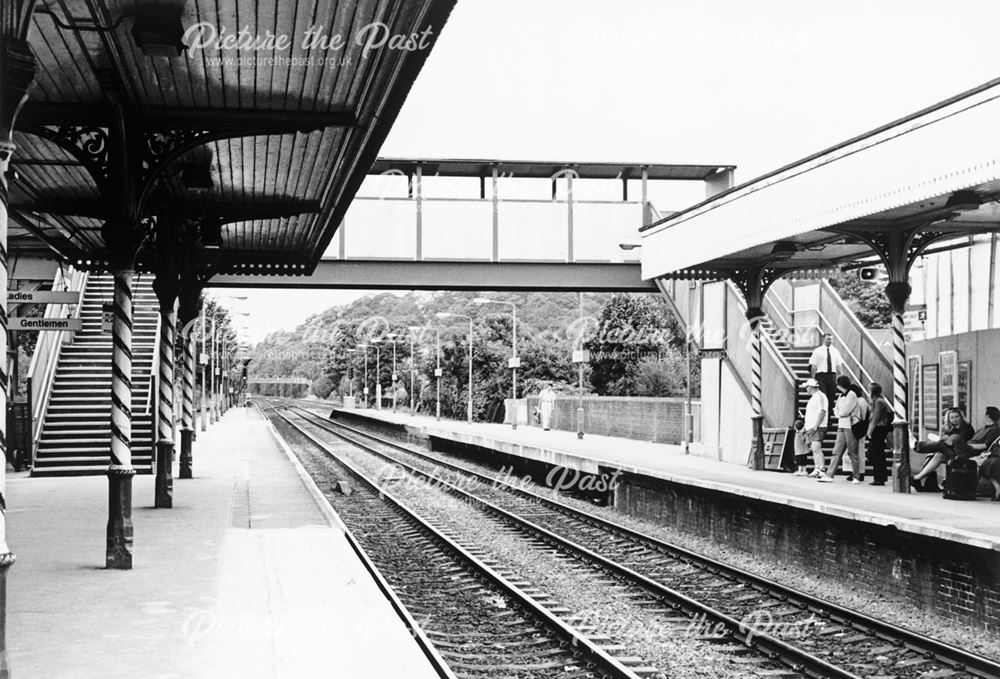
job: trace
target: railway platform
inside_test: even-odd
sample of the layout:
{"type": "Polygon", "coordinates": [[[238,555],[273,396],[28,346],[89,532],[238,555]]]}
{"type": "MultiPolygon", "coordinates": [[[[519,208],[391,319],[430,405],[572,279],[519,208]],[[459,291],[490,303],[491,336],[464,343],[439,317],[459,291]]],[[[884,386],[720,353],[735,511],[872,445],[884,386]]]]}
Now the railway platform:
{"type": "Polygon", "coordinates": [[[756,472],[742,466],[685,454],[681,446],[586,434],[581,440],[575,433],[522,426],[515,430],[504,424],[462,422],[387,410],[363,409],[344,411],[353,415],[415,428],[425,435],[498,451],[511,455],[583,472],[598,474],[616,470],[748,498],[814,511],[855,521],[884,525],[894,525],[898,530],[1000,551],[1000,504],[983,499],[975,502],[944,501],[939,494],[897,494],[889,488],[845,483],[819,484],[814,480],[785,473],[756,472]]]}
{"type": "Polygon", "coordinates": [[[873,595],[894,595],[927,611],[1000,630],[1000,504],[983,499],[973,502],[947,501],[939,494],[897,494],[887,488],[838,482],[827,484],[785,473],[753,471],[744,467],[684,453],[680,446],[590,435],[578,440],[576,433],[521,426],[516,430],[505,424],[469,423],[387,410],[331,408],[329,414],[336,419],[354,422],[440,450],[511,468],[516,478],[528,472],[537,482],[541,474],[552,485],[597,487],[606,484],[616,510],[764,556],[794,563],[823,576],[837,578],[873,595]]]}
{"type": "Polygon", "coordinates": [[[193,480],[174,479],[174,508],[153,509],[154,476],[134,477],[134,569],[105,570],[103,525],[107,514],[107,480],[100,476],[29,479],[24,472],[8,477],[8,536],[18,561],[8,573],[8,647],[11,665],[20,677],[84,678],[298,677],[323,675],[418,678],[438,676],[350,544],[335,516],[318,504],[291,458],[271,433],[271,426],[256,409],[233,408],[195,442],[193,480]]]}

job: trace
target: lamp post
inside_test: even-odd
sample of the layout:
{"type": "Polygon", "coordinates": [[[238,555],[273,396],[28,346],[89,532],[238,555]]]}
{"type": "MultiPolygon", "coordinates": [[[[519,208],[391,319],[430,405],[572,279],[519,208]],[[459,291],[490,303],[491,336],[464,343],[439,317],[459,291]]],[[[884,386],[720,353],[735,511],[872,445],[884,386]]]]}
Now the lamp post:
{"type": "Polygon", "coordinates": [[[512,371],[512,397],[513,399],[511,423],[512,421],[512,429],[517,429],[518,410],[517,407],[517,370],[520,365],[520,360],[517,353],[517,333],[516,304],[511,302],[486,298],[475,298],[472,302],[478,305],[491,304],[502,304],[509,305],[512,310],[512,358],[507,362],[512,371]]]}
{"type": "Polygon", "coordinates": [[[436,367],[435,371],[436,383],[436,418],[439,422],[441,418],[441,380],[442,376],[441,361],[440,338],[440,328],[435,326],[436,338],[436,367]]]}
{"type": "MultiPolygon", "coordinates": [[[[238,316],[249,316],[248,312],[233,312],[225,310],[215,312],[212,316],[211,349],[211,369],[210,396],[211,402],[210,411],[215,420],[218,420],[221,415],[219,405],[219,395],[221,392],[221,372],[219,369],[219,358],[217,354],[221,349],[222,340],[221,336],[217,341],[216,324],[217,317],[228,315],[233,317],[238,316]],[[219,374],[219,379],[215,378],[217,373],[219,374]]],[[[238,298],[233,299],[246,299],[246,297],[238,298]]]]}
{"type": "Polygon", "coordinates": [[[364,362],[364,377],[363,396],[366,410],[368,407],[369,401],[368,397],[369,393],[368,380],[368,367],[367,350],[369,346],[368,344],[359,344],[354,351],[363,350],[365,355],[364,362]]]}
{"type": "Polygon", "coordinates": [[[397,384],[398,377],[396,357],[397,333],[389,333],[385,336],[392,344],[392,367],[392,371],[391,380],[393,412],[397,413],[397,393],[398,389],[397,384]]]}
{"type": "Polygon", "coordinates": [[[382,338],[371,340],[369,345],[376,350],[375,391],[376,409],[381,410],[381,395],[380,372],[380,348],[378,345],[382,338]]]}
{"type": "Polygon", "coordinates": [[[410,407],[411,415],[415,415],[415,342],[416,332],[423,329],[419,326],[409,326],[410,336],[410,407]]]}
{"type": "Polygon", "coordinates": [[[468,394],[467,421],[471,424],[473,417],[473,394],[472,390],[473,386],[473,318],[467,315],[448,312],[440,312],[435,315],[439,318],[449,318],[454,317],[467,319],[469,321],[468,350],[468,394]]]}

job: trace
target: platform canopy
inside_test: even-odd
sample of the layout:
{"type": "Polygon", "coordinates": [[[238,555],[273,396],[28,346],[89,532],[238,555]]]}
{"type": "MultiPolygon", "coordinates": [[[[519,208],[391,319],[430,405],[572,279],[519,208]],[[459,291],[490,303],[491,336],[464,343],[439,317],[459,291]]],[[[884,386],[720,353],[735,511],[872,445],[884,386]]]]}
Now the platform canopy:
{"type": "Polygon", "coordinates": [[[709,277],[712,271],[730,272],[767,267],[777,276],[785,272],[820,269],[873,256],[895,233],[905,233],[914,254],[931,240],[940,241],[1000,229],[1000,145],[1000,78],[735,187],[641,229],[643,279],[650,279],[686,271],[709,277]]]}
{"type": "MultiPolygon", "coordinates": [[[[197,223],[199,240],[208,247],[213,272],[234,274],[267,268],[306,275],[315,267],[367,172],[454,5],[454,0],[70,0],[34,3],[10,0],[34,11],[26,38],[36,62],[34,84],[16,123],[10,202],[12,250],[46,252],[89,269],[106,268],[110,255],[101,229],[113,214],[123,181],[134,186],[139,220],[155,220],[159,211],[168,210],[173,218],[197,223]],[[121,139],[127,139],[138,159],[127,173],[120,169],[121,139]]],[[[148,268],[152,253],[139,249],[138,269],[148,268]]]]}

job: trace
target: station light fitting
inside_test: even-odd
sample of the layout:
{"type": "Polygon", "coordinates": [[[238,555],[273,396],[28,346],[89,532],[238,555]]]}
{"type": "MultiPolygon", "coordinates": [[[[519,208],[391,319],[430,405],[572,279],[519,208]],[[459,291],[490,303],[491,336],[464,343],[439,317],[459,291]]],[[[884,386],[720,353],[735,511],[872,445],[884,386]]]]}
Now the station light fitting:
{"type": "Polygon", "coordinates": [[[141,51],[147,56],[157,56],[176,57],[182,54],[185,46],[182,40],[184,29],[181,19],[181,15],[184,8],[184,2],[165,2],[153,0],[138,0],[135,6],[132,33],[133,39],[141,51]]]}
{"type": "Polygon", "coordinates": [[[621,250],[630,251],[642,247],[642,243],[637,239],[628,239],[619,243],[618,246],[621,250]]]}

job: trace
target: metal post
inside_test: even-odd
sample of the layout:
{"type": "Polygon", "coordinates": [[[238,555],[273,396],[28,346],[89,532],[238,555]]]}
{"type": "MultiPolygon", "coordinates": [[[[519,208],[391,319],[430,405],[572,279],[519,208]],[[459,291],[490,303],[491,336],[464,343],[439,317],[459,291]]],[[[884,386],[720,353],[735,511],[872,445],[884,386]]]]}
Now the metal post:
{"type": "Polygon", "coordinates": [[[688,296],[688,310],[686,326],[686,368],[687,372],[686,389],[686,420],[685,453],[690,453],[690,448],[693,441],[693,434],[694,422],[692,400],[692,368],[691,355],[692,335],[691,328],[693,317],[693,303],[691,291],[693,289],[689,281],[688,296]]]}
{"type": "Polygon", "coordinates": [[[911,473],[909,455],[909,434],[907,416],[907,385],[905,340],[903,314],[911,289],[909,284],[904,282],[889,282],[886,287],[886,294],[891,303],[893,352],[892,356],[893,370],[893,399],[894,421],[893,459],[891,472],[893,492],[909,493],[911,473]]]}
{"type": "Polygon", "coordinates": [[[201,420],[200,427],[203,432],[207,430],[208,412],[206,394],[206,380],[207,376],[206,371],[207,364],[202,362],[201,356],[207,356],[206,347],[206,341],[207,337],[205,319],[205,308],[206,304],[203,304],[201,311],[201,321],[200,325],[201,331],[201,350],[199,358],[199,364],[201,367],[201,402],[200,406],[201,414],[201,420]]]}
{"type": "Polygon", "coordinates": [[[192,469],[192,443],[194,432],[194,412],[193,408],[194,386],[194,342],[191,331],[194,321],[191,321],[182,336],[184,349],[182,426],[181,435],[181,447],[179,473],[179,478],[184,479],[193,478],[192,469]]]}
{"type": "Polygon", "coordinates": [[[397,413],[397,394],[398,390],[397,383],[398,374],[397,372],[396,349],[396,339],[392,338],[393,357],[392,388],[393,392],[392,396],[393,412],[397,413]]]}
{"type": "MultiPolygon", "coordinates": [[[[6,34],[0,37],[0,60],[2,64],[3,80],[0,95],[4,100],[0,121],[0,357],[4,357],[0,365],[0,540],[0,679],[8,679],[11,675],[6,644],[6,608],[7,574],[16,559],[7,542],[6,523],[6,435],[7,390],[9,377],[7,373],[7,301],[9,269],[7,256],[8,238],[8,173],[15,146],[12,142],[15,115],[26,96],[35,74],[34,54],[24,37],[27,32],[30,13],[25,13],[23,27],[4,22],[3,28],[6,34]]],[[[5,15],[9,14],[5,5],[5,15]]]]}
{"type": "Polygon", "coordinates": [[[414,353],[415,347],[414,342],[414,338],[411,330],[411,341],[410,364],[410,376],[411,378],[410,383],[411,387],[410,392],[410,407],[411,415],[415,414],[415,374],[414,353]]]}
{"type": "Polygon", "coordinates": [[[174,449],[174,410],[173,406],[174,388],[174,337],[176,318],[176,313],[173,307],[173,298],[160,300],[160,334],[158,384],[158,392],[156,458],[156,472],[154,494],[154,506],[158,508],[172,508],[172,468],[174,449]]]}
{"type": "Polygon", "coordinates": [[[133,526],[131,517],[132,503],[132,479],[136,470],[132,467],[131,446],[131,399],[132,387],[131,378],[132,358],[133,300],[131,285],[133,272],[124,268],[113,271],[114,283],[112,343],[112,359],[110,465],[107,472],[109,480],[109,517],[107,526],[106,555],[106,568],[132,569],[133,526]]]}
{"type": "Polygon", "coordinates": [[[440,340],[440,328],[435,328],[436,334],[436,368],[435,372],[436,380],[436,418],[439,422],[441,418],[441,363],[440,340]]]}
{"type": "MultiPolygon", "coordinates": [[[[512,411],[512,429],[517,430],[517,368],[514,364],[512,367],[512,394],[513,398],[512,411]]],[[[513,313],[512,332],[513,336],[512,343],[512,347],[513,359],[517,359],[518,355],[517,350],[517,327],[516,304],[511,303],[513,313]]]]}
{"type": "Polygon", "coordinates": [[[762,349],[761,322],[763,318],[763,310],[758,307],[748,307],[746,315],[750,325],[752,335],[751,358],[751,383],[752,419],[753,433],[755,445],[751,462],[751,468],[758,471],[765,469],[765,461],[763,435],[763,418],[761,401],[762,389],[762,349]]]}
{"type": "Polygon", "coordinates": [[[209,382],[210,401],[209,406],[210,418],[214,423],[218,418],[218,414],[216,408],[216,367],[217,363],[216,354],[216,314],[212,315],[212,325],[210,345],[211,345],[210,366],[210,384],[209,382]]]}
{"type": "Polygon", "coordinates": [[[469,319],[469,352],[469,366],[468,389],[468,405],[467,420],[470,424],[473,419],[473,394],[472,390],[473,386],[473,321],[471,317],[469,319]]]}

